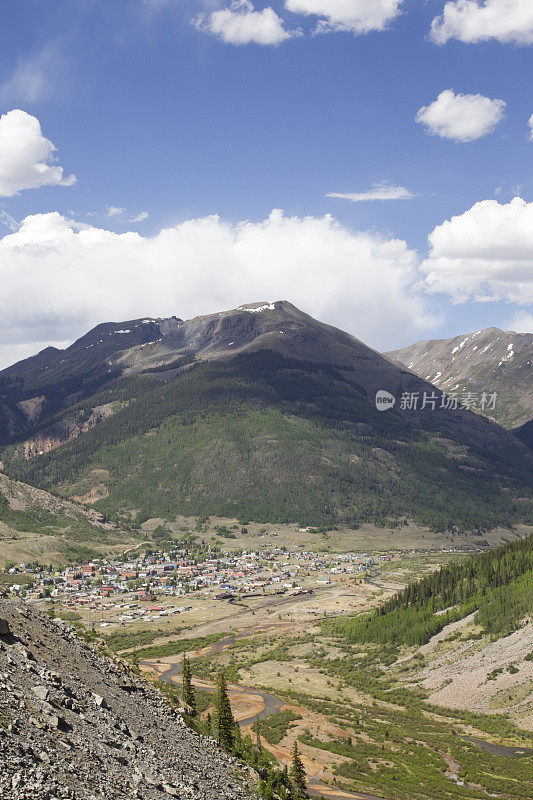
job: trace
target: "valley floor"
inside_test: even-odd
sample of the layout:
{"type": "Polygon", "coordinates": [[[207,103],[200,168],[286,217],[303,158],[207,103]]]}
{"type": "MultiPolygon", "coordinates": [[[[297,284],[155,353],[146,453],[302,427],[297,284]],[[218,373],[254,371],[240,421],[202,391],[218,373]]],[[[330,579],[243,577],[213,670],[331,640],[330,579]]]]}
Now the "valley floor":
{"type": "MultiPolygon", "coordinates": [[[[469,704],[459,695],[454,702],[442,702],[436,693],[429,694],[426,711],[424,702],[405,703],[405,696],[396,696],[397,678],[410,662],[410,685],[424,682],[424,671],[417,671],[421,655],[419,650],[391,665],[381,688],[365,684],[364,675],[354,681],[344,674],[337,657],[347,655],[345,646],[321,636],[316,626],[304,623],[270,625],[262,632],[259,626],[237,628],[234,635],[190,653],[197,689],[211,694],[217,669],[221,666],[237,680],[229,685],[232,709],[244,732],[255,737],[259,719],[262,744],[280,764],[290,764],[292,744],[297,740],[301,749],[311,792],[331,799],[368,796],[418,798],[484,797],[487,791],[496,795],[528,798],[531,787],[527,779],[533,753],[533,740],[526,732],[476,713],[464,713],[469,704]],[[407,788],[415,774],[420,779],[414,795],[407,788]],[[503,742],[493,753],[483,748],[503,742]],[[287,725],[282,720],[287,711],[292,715],[287,725]],[[412,778],[406,782],[405,770],[412,778]],[[451,706],[461,709],[456,715],[451,706]]],[[[139,661],[143,674],[180,685],[181,655],[139,661]]],[[[517,686],[528,681],[529,662],[525,662],[513,677],[517,686]]],[[[532,648],[533,633],[530,626],[522,631],[523,648],[532,648]]],[[[487,643],[478,653],[481,661],[492,647],[487,643]]],[[[435,636],[430,651],[441,648],[435,636]]],[[[452,631],[444,631],[444,643],[452,631]]],[[[480,690],[487,695],[490,684],[480,690]]],[[[521,726],[530,719],[520,718],[521,726]]],[[[209,703],[202,715],[212,709],[209,703]]]]}
{"type": "MultiPolygon", "coordinates": [[[[345,615],[370,611],[411,581],[466,553],[455,547],[378,549],[377,544],[363,563],[338,561],[337,553],[349,553],[347,532],[321,533],[290,530],[290,540],[280,528],[249,526],[244,536],[222,539],[226,552],[238,552],[239,548],[260,550],[264,563],[263,575],[293,575],[283,591],[241,596],[217,597],[215,588],[192,591],[178,599],[160,594],[150,613],[133,591],[94,603],[89,599],[77,608],[72,597],[54,598],[51,613],[90,625],[104,645],[139,668],[145,677],[180,690],[182,654],[188,652],[199,700],[201,725],[207,725],[207,715],[213,711],[213,687],[221,667],[228,677],[232,709],[244,735],[260,736],[262,746],[281,765],[290,763],[292,745],[297,740],[307,774],[309,793],[334,800],[361,798],[395,800],[480,800],[490,796],[524,800],[533,798],[532,768],[533,750],[533,628],[530,624],[494,642],[477,627],[472,614],[447,626],[422,646],[386,648],[373,644],[349,644],[334,627],[345,615]],[[310,544],[321,544],[314,554],[310,544]]],[[[222,520],[212,520],[200,534],[213,543],[221,543],[222,520]]],[[[514,539],[520,532],[506,532],[491,535],[514,539]]],[[[153,521],[145,526],[145,535],[158,527],[153,521]]],[[[51,600],[30,600],[46,609],[51,600]]]]}
{"type": "MultiPolygon", "coordinates": [[[[424,647],[403,650],[391,664],[380,664],[380,654],[375,649],[350,646],[325,634],[317,622],[306,619],[306,602],[300,601],[285,605],[280,618],[266,619],[244,609],[186,631],[188,638],[224,630],[232,633],[217,642],[189,652],[197,688],[210,694],[218,668],[223,667],[231,679],[230,695],[233,711],[243,730],[255,737],[259,718],[262,744],[281,765],[290,763],[292,745],[296,739],[302,751],[311,793],[330,798],[376,796],[409,800],[495,796],[529,798],[533,787],[529,781],[533,741],[527,730],[531,730],[531,662],[524,659],[533,648],[533,630],[530,625],[497,643],[475,637],[478,633],[470,618],[447,627],[424,647]],[[381,678],[368,680],[364,669],[370,664],[380,670],[381,678]],[[426,701],[415,689],[425,688],[426,701]],[[287,711],[292,715],[289,723],[283,720],[287,711]],[[479,666],[473,675],[471,659],[479,666]]],[[[180,684],[181,655],[145,658],[139,653],[141,671],[155,679],[180,684]]],[[[354,592],[359,610],[375,605],[381,586],[390,586],[394,565],[354,592]]],[[[341,584],[323,591],[312,603],[332,610],[347,591],[341,584]]],[[[211,707],[207,699],[204,717],[211,707]]]]}

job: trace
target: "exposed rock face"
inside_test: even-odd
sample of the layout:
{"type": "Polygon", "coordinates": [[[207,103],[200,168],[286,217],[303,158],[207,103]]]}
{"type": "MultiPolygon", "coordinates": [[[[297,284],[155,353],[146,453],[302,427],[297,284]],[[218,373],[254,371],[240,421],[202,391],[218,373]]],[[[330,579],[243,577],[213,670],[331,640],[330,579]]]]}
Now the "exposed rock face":
{"type": "Polygon", "coordinates": [[[51,800],[70,797],[76,800],[121,800],[132,798],[151,800],[178,797],[184,800],[246,800],[250,797],[245,786],[249,775],[231,758],[218,749],[212,740],[197,735],[185,726],[179,715],[154,688],[130,674],[119,661],[101,657],[63,622],[50,620],[21,602],[0,599],[0,626],[5,621],[11,630],[8,636],[0,635],[0,795],[3,800],[51,800]]]}
{"type": "Polygon", "coordinates": [[[16,454],[29,458],[46,453],[77,437],[91,429],[101,422],[113,415],[118,406],[112,403],[93,407],[87,417],[82,411],[71,416],[67,416],[51,427],[41,431],[33,437],[21,443],[16,449],[16,454]]]}
{"type": "Polygon", "coordinates": [[[45,395],[40,395],[17,403],[17,407],[22,411],[29,423],[35,422],[40,416],[46,401],[45,395]]]}
{"type": "Polygon", "coordinates": [[[405,366],[425,380],[429,381],[447,393],[476,392],[498,393],[496,407],[489,412],[491,416],[506,427],[513,427],[523,424],[533,417],[533,334],[520,334],[491,327],[480,331],[447,339],[423,341],[402,349],[385,353],[388,357],[405,366]]]}

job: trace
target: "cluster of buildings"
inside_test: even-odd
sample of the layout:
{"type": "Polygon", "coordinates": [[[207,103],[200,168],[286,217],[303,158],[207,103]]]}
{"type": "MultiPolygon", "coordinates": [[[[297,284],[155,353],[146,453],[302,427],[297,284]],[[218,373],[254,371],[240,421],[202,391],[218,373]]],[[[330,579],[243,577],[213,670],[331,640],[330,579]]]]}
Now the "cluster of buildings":
{"type": "Polygon", "coordinates": [[[267,545],[258,550],[247,549],[224,555],[207,549],[203,555],[195,557],[179,547],[141,554],[111,557],[55,568],[26,564],[11,567],[11,592],[22,592],[29,602],[57,601],[64,608],[99,612],[115,610],[115,621],[122,623],[137,619],[150,620],[189,610],[190,606],[170,604],[171,597],[201,597],[224,600],[237,600],[259,595],[299,594],[329,584],[343,576],[355,575],[375,566],[390,557],[354,553],[338,554],[318,554],[313,552],[267,545]],[[20,584],[15,580],[20,573],[20,584]],[[164,605],[156,604],[164,599],[164,605]]]}

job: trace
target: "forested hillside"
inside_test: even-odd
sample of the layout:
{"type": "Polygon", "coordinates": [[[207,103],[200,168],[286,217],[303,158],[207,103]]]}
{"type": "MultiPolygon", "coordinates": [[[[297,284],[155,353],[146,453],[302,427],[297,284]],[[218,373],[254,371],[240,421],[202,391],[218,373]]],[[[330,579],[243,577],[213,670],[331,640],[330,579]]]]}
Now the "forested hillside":
{"type": "Polygon", "coordinates": [[[533,420],[525,424],[519,428],[514,430],[514,433],[517,438],[533,450],[533,420]]]}
{"type": "Polygon", "coordinates": [[[112,388],[89,400],[89,404],[129,399],[127,406],[92,429],[56,450],[26,461],[13,445],[3,453],[4,466],[10,475],[48,489],[59,489],[65,496],[87,497],[100,511],[140,522],[150,517],[171,517],[181,514],[235,516],[242,520],[301,522],[318,526],[369,521],[382,525],[396,525],[409,518],[439,530],[471,530],[478,533],[499,524],[509,525],[529,518],[530,460],[521,445],[512,446],[513,437],[473,414],[447,415],[427,413],[410,419],[394,410],[384,413],[377,412],[355,369],[288,358],[270,351],[259,351],[224,360],[198,363],[162,386],[150,375],[122,379],[112,388]]]}
{"type": "Polygon", "coordinates": [[[526,538],[474,556],[462,563],[453,563],[418,581],[408,585],[405,590],[390,599],[371,615],[344,620],[337,626],[350,642],[374,642],[382,644],[422,645],[449,623],[476,611],[475,621],[481,625],[484,632],[496,638],[505,636],[518,628],[522,622],[533,614],[533,535],[526,538]]]}

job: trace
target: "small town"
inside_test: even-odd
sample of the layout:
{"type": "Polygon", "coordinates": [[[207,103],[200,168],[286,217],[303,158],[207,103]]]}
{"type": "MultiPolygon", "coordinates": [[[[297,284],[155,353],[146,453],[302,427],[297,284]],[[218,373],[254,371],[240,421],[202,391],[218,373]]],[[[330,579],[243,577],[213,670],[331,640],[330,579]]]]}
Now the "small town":
{"type": "MultiPolygon", "coordinates": [[[[193,556],[187,547],[175,545],[168,548],[136,555],[129,554],[58,566],[46,566],[30,563],[6,563],[6,573],[9,578],[8,592],[20,596],[31,604],[57,606],[78,615],[92,627],[125,626],[133,622],[150,622],[192,611],[192,605],[176,603],[173,599],[240,602],[254,598],[300,597],[348,580],[361,581],[369,570],[390,560],[390,554],[343,553],[319,554],[306,550],[264,546],[258,550],[244,549],[228,554],[208,546],[193,556]]],[[[309,613],[320,613],[320,609],[309,608],[309,613]]]]}

